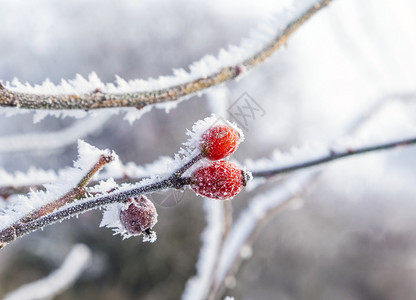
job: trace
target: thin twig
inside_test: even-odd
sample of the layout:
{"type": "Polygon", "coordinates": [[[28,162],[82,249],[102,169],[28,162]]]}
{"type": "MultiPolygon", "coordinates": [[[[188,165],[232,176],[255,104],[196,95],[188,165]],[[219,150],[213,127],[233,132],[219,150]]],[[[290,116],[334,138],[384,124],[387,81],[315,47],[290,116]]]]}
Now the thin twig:
{"type": "Polygon", "coordinates": [[[193,157],[186,163],[181,167],[175,171],[175,174],[177,177],[181,177],[183,174],[185,172],[193,165],[202,159],[204,156],[202,152],[198,152],[198,154],[197,154],[193,157]]]}
{"type": "Polygon", "coordinates": [[[416,137],[411,137],[413,138],[403,139],[396,141],[364,147],[353,149],[354,148],[349,148],[343,151],[337,151],[339,152],[331,151],[328,155],[315,159],[306,161],[283,167],[273,168],[266,170],[260,171],[256,171],[252,172],[253,177],[264,177],[268,178],[279,174],[292,172],[300,169],[304,169],[323,164],[336,160],[338,160],[346,157],[358,155],[366,153],[392,149],[394,148],[410,146],[416,144],[416,137]]]}
{"type": "Polygon", "coordinates": [[[249,58],[241,62],[234,65],[224,67],[212,74],[181,84],[157,90],[126,93],[103,93],[99,91],[86,94],[50,95],[40,95],[27,93],[13,92],[0,85],[0,106],[24,108],[25,109],[51,109],[55,110],[70,109],[81,109],[85,110],[115,107],[136,107],[140,109],[148,105],[170,101],[174,101],[200,92],[208,88],[231,80],[237,77],[243,72],[250,70],[263,62],[287,42],[288,38],[303,24],[321,9],[329,4],[333,0],[321,0],[302,13],[299,17],[282,29],[274,39],[262,49],[249,58]]]}
{"type": "Polygon", "coordinates": [[[115,157],[112,155],[106,155],[102,154],[98,160],[73,189],[57,200],[47,204],[32,212],[23,218],[21,222],[26,223],[30,222],[38,218],[54,211],[65,205],[74,201],[75,199],[85,197],[85,188],[94,175],[102,169],[104,165],[113,161],[115,157]]]}

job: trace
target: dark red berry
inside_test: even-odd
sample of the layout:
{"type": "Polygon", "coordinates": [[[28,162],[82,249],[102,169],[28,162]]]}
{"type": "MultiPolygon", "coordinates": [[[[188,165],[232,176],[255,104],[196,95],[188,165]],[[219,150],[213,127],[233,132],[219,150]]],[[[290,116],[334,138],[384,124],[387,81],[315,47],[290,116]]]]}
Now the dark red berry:
{"type": "Polygon", "coordinates": [[[240,141],[240,135],[238,131],[227,125],[218,125],[213,127],[212,127],[203,133],[201,137],[200,148],[203,155],[207,158],[211,160],[219,160],[224,158],[228,156],[234,152],[237,148],[240,141]]]}
{"type": "Polygon", "coordinates": [[[246,185],[249,176],[234,163],[227,161],[217,161],[209,166],[200,168],[194,171],[191,177],[191,187],[196,193],[210,198],[222,200],[231,199],[241,191],[242,187],[246,185]]]}
{"type": "Polygon", "coordinates": [[[129,234],[136,235],[144,234],[147,235],[151,234],[150,230],[157,222],[157,213],[156,209],[154,205],[149,199],[144,196],[140,196],[138,197],[130,198],[128,208],[120,212],[120,219],[121,223],[129,234]]]}

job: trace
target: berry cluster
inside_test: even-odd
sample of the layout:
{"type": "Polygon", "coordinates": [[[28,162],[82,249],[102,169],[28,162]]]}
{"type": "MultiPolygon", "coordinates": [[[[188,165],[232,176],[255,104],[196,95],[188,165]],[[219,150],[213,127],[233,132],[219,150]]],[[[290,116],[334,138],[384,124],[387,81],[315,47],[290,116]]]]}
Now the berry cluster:
{"type": "Polygon", "coordinates": [[[241,139],[240,133],[235,129],[228,125],[217,125],[209,129],[202,134],[199,145],[202,155],[209,160],[216,161],[209,165],[196,169],[191,176],[191,188],[197,193],[206,197],[221,200],[231,199],[240,192],[250,178],[250,174],[245,171],[240,169],[236,164],[228,161],[220,160],[229,156],[237,149],[241,139]]]}
{"type": "MultiPolygon", "coordinates": [[[[238,130],[229,125],[222,124],[210,128],[206,130],[200,135],[198,147],[199,154],[174,172],[171,176],[155,184],[159,188],[181,188],[188,185],[198,194],[209,198],[221,200],[227,200],[232,198],[239,193],[251,177],[250,173],[240,169],[235,163],[224,160],[223,159],[235,152],[242,138],[238,130]],[[183,177],[184,172],[197,162],[204,157],[208,162],[203,163],[201,167],[195,169],[192,173],[190,177],[183,177]]],[[[119,219],[125,236],[134,235],[144,235],[144,241],[154,241],[156,237],[154,232],[150,231],[157,221],[157,214],[156,209],[152,202],[141,194],[140,196],[129,199],[125,206],[119,213],[119,219]]]]}

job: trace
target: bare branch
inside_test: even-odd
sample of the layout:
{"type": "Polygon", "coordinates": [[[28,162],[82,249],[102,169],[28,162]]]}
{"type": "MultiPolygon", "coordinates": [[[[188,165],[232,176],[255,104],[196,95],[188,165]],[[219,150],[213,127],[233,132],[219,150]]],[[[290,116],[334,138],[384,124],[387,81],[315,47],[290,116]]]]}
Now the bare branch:
{"type": "Polygon", "coordinates": [[[236,64],[222,67],[217,71],[205,76],[176,85],[165,88],[153,90],[128,93],[103,93],[99,90],[86,94],[48,95],[41,95],[17,92],[10,91],[2,86],[0,89],[0,106],[9,107],[14,107],[26,109],[46,109],[50,110],[75,109],[81,109],[85,110],[118,107],[136,107],[140,109],[146,106],[164,102],[173,101],[193,95],[206,89],[234,79],[244,72],[248,71],[262,63],[278,49],[286,43],[288,39],[297,29],[314,15],[321,9],[329,4],[333,0],[320,0],[304,11],[295,19],[283,28],[278,28],[278,35],[270,42],[259,51],[255,53],[250,57],[236,64]]]}

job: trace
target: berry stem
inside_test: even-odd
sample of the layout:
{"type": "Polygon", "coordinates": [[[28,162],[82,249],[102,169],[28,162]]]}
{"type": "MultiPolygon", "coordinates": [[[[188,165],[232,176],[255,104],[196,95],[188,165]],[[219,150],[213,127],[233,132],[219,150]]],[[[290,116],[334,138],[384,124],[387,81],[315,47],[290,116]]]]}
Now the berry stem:
{"type": "Polygon", "coordinates": [[[85,188],[86,186],[96,173],[97,173],[103,168],[105,164],[109,163],[115,159],[114,155],[110,154],[106,155],[102,154],[98,160],[91,168],[83,177],[76,186],[70,191],[60,198],[52,202],[45,205],[25,216],[21,221],[23,223],[27,223],[39,218],[58,209],[66,204],[73,202],[76,198],[80,198],[85,197],[85,188]]]}
{"type": "Polygon", "coordinates": [[[178,177],[180,177],[193,165],[203,158],[203,156],[202,152],[200,152],[193,157],[186,163],[174,172],[174,175],[178,177]]]}

